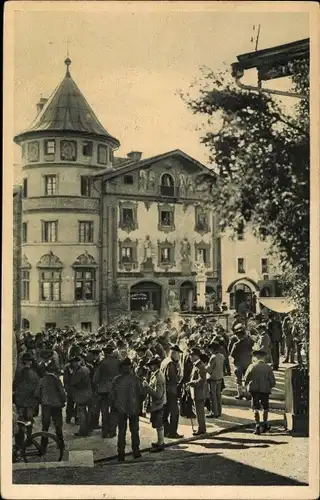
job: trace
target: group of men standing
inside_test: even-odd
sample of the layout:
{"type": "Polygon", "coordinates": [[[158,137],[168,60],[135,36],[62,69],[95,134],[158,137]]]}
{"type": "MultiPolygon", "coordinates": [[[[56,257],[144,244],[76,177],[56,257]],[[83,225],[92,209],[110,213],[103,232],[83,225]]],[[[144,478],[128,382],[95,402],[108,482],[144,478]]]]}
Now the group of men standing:
{"type": "MultiPolygon", "coordinates": [[[[271,318],[268,323],[261,322],[254,326],[254,335],[250,334],[250,323],[245,326],[240,316],[236,316],[233,323],[231,336],[214,320],[199,315],[193,327],[190,321],[181,320],[178,328],[173,327],[170,319],[152,323],[144,331],[137,321],[126,320],[109,327],[103,326],[94,334],[85,335],[69,327],[57,330],[42,331],[34,336],[29,333],[23,335],[20,340],[20,363],[13,383],[14,402],[17,408],[19,419],[32,419],[41,404],[42,430],[48,430],[52,419],[59,439],[63,442],[63,427],[62,408],[66,405],[66,424],[79,424],[76,436],[89,436],[93,429],[101,429],[101,436],[105,439],[116,437],[118,429],[118,456],[120,461],[124,460],[126,430],[129,421],[134,458],[140,457],[139,418],[150,412],[150,421],[157,434],[157,440],[151,445],[154,452],[164,450],[164,438],[179,438],[178,428],[180,416],[197,419],[198,426],[193,435],[200,435],[206,432],[206,418],[220,418],[222,411],[221,396],[224,385],[224,376],[231,374],[229,356],[233,358],[238,389],[237,399],[251,397],[245,386],[245,375],[252,362],[253,348],[264,353],[265,361],[272,361],[275,371],[279,366],[279,351],[282,339],[282,330],[289,331],[288,320],[281,326],[277,318],[271,318]],[[211,412],[206,417],[205,408],[211,412]]],[[[286,333],[287,356],[291,356],[290,335],[286,333]]],[[[21,429],[17,429],[16,442],[22,439],[21,429]]]]}

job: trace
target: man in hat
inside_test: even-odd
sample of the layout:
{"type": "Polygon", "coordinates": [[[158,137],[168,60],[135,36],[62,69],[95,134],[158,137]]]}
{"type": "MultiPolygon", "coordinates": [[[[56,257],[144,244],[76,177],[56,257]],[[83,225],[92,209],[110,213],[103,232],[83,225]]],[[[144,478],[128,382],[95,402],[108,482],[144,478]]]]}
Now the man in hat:
{"type": "Polygon", "coordinates": [[[104,357],[97,367],[94,374],[93,381],[94,384],[97,388],[97,392],[101,403],[102,423],[102,438],[111,438],[116,436],[116,430],[117,424],[116,419],[116,415],[113,410],[111,396],[112,381],[120,372],[120,366],[121,360],[113,354],[114,350],[114,345],[110,343],[103,347],[104,357]]]}
{"type": "Polygon", "coordinates": [[[163,408],[166,403],[166,387],[164,374],[160,371],[161,360],[157,356],[149,360],[148,365],[151,371],[151,375],[149,384],[145,378],[143,381],[143,386],[150,398],[150,421],[152,425],[152,428],[156,429],[157,433],[157,442],[152,444],[152,452],[159,452],[164,450],[164,437],[163,414],[163,408]]]}
{"type": "Polygon", "coordinates": [[[18,431],[15,435],[15,442],[17,446],[21,445],[24,439],[24,426],[19,424],[19,421],[32,422],[37,405],[38,407],[38,402],[35,393],[39,380],[39,376],[32,367],[33,359],[34,359],[31,353],[25,352],[21,358],[21,366],[18,367],[13,382],[13,402],[16,406],[18,417],[18,431]]]}
{"type": "Polygon", "coordinates": [[[77,410],[79,421],[79,431],[74,435],[81,437],[87,437],[91,431],[91,421],[90,421],[92,402],[92,390],[90,372],[89,368],[83,364],[83,359],[78,356],[69,359],[72,371],[70,381],[72,397],[77,406],[77,410]]]}
{"type": "Polygon", "coordinates": [[[178,434],[179,413],[178,396],[178,389],[180,381],[180,366],[179,361],[182,351],[178,345],[172,345],[170,348],[169,356],[164,359],[161,364],[161,370],[165,376],[166,388],[166,403],[164,406],[164,436],[170,438],[180,438],[184,436],[178,434]]]}
{"type": "Polygon", "coordinates": [[[253,353],[257,360],[249,366],[245,374],[245,382],[252,397],[252,410],[253,408],[256,427],[254,433],[260,435],[260,411],[262,405],[263,411],[263,420],[262,431],[265,432],[269,429],[268,421],[269,399],[272,388],[276,386],[276,382],[273,371],[270,365],[265,361],[266,351],[262,350],[255,350],[253,353]]]}
{"type": "Polygon", "coordinates": [[[122,462],[125,461],[126,433],[128,420],[131,434],[131,443],[134,458],[141,458],[140,447],[139,426],[140,398],[144,391],[140,379],[132,372],[132,361],[127,357],[121,361],[120,370],[120,374],[113,379],[111,392],[112,396],[112,404],[117,414],[118,426],[118,461],[122,462]]]}
{"type": "Polygon", "coordinates": [[[282,326],[280,321],[275,314],[271,314],[269,321],[267,324],[267,330],[271,340],[271,350],[273,365],[273,370],[279,370],[280,352],[280,346],[282,338],[282,326]]]}
{"type": "Polygon", "coordinates": [[[289,363],[289,361],[292,365],[294,362],[294,354],[295,354],[294,350],[293,331],[293,327],[292,318],[288,314],[284,319],[282,323],[282,329],[284,334],[285,340],[285,358],[284,363],[289,363]]]}
{"type": "Polygon", "coordinates": [[[190,352],[190,355],[193,366],[190,378],[190,382],[187,384],[190,386],[191,394],[193,401],[194,401],[198,424],[198,430],[193,433],[193,435],[200,435],[206,433],[205,411],[206,389],[206,371],[205,364],[201,360],[201,350],[197,347],[193,347],[190,352]]]}
{"type": "MultiPolygon", "coordinates": [[[[65,405],[66,399],[66,395],[60,377],[60,372],[58,371],[55,363],[52,361],[46,366],[46,373],[43,378],[41,378],[36,389],[35,394],[41,406],[42,431],[48,431],[50,426],[51,420],[52,419],[55,429],[56,435],[64,448],[63,428],[62,409],[65,405]]],[[[41,442],[41,446],[45,449],[48,444],[48,438],[42,437],[41,442]]]]}
{"type": "Polygon", "coordinates": [[[156,332],[153,332],[150,336],[150,349],[152,353],[153,356],[159,356],[161,360],[165,360],[164,359],[166,356],[165,351],[163,347],[159,341],[157,337],[157,336],[156,332]]]}
{"type": "Polygon", "coordinates": [[[67,362],[64,368],[63,377],[63,383],[66,394],[66,423],[70,424],[73,417],[75,424],[78,424],[78,418],[76,414],[76,409],[75,402],[73,398],[71,382],[71,379],[73,371],[72,365],[70,361],[71,358],[68,358],[67,362]]]}
{"type": "Polygon", "coordinates": [[[253,339],[248,335],[246,333],[245,328],[241,325],[237,325],[235,328],[235,332],[238,339],[233,345],[232,349],[230,353],[234,360],[235,372],[237,384],[237,394],[235,398],[240,400],[244,398],[248,399],[252,399],[243,385],[243,377],[248,367],[252,361],[252,350],[254,343],[253,339]]]}
{"type": "Polygon", "coordinates": [[[266,357],[266,361],[269,361],[271,358],[271,340],[269,335],[267,331],[267,325],[264,321],[257,326],[258,334],[257,348],[266,352],[267,353],[266,357]]]}
{"type": "Polygon", "coordinates": [[[94,375],[100,363],[100,359],[101,349],[97,346],[92,346],[89,350],[86,360],[86,364],[90,370],[92,389],[92,398],[91,417],[91,421],[92,429],[100,429],[99,423],[101,408],[100,400],[98,394],[96,385],[94,381],[94,375]]]}
{"type": "Polygon", "coordinates": [[[208,380],[209,384],[210,395],[211,409],[211,414],[206,417],[208,418],[217,418],[221,416],[222,410],[222,384],[224,373],[224,362],[225,356],[219,351],[220,347],[220,344],[218,340],[214,340],[209,346],[212,354],[206,367],[207,372],[209,376],[208,380]]]}

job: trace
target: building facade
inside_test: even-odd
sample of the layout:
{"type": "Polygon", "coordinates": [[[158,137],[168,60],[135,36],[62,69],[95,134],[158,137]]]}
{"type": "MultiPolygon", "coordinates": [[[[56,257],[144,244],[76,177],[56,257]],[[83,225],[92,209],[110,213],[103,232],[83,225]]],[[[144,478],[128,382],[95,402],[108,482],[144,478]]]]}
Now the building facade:
{"type": "Polygon", "coordinates": [[[66,59],[66,75],[49,100],[42,98],[37,105],[37,116],[29,128],[16,136],[13,140],[21,146],[22,167],[24,175],[19,210],[15,204],[16,233],[15,267],[16,311],[21,305],[21,319],[15,319],[22,327],[37,331],[43,327],[72,325],[83,330],[92,330],[121,313],[131,311],[133,315],[165,316],[174,308],[189,311],[197,300],[196,275],[196,261],[203,261],[207,276],[206,293],[210,303],[225,301],[233,308],[237,308],[239,297],[235,295],[241,283],[261,293],[268,274],[259,267],[266,255],[265,247],[256,241],[256,258],[252,261],[253,241],[231,242],[228,237],[219,235],[216,214],[204,204],[201,183],[196,179],[209,171],[206,167],[179,149],[145,159],[141,152],[133,151],[124,158],[114,156],[121,143],[103,127],[72,78],[69,69],[71,61],[66,59]],[[244,270],[239,270],[239,259],[243,259],[244,270]]]}
{"type": "Polygon", "coordinates": [[[279,273],[280,275],[279,263],[276,257],[270,255],[270,242],[264,237],[259,238],[254,236],[253,231],[248,230],[233,237],[228,232],[224,233],[221,239],[221,263],[222,275],[221,277],[223,286],[222,291],[222,299],[228,306],[231,311],[237,311],[239,305],[243,300],[251,302],[253,297],[256,296],[256,310],[258,310],[259,297],[273,297],[281,295],[281,286],[279,282],[279,273]]]}
{"type": "Polygon", "coordinates": [[[192,307],[196,297],[194,259],[203,258],[207,271],[208,291],[216,294],[219,283],[219,244],[215,235],[215,219],[212,212],[201,207],[201,194],[194,190],[196,176],[207,168],[178,149],[143,161],[139,152],[129,153],[127,158],[115,158],[114,153],[121,143],[104,129],[70,75],[69,67],[72,61],[66,59],[66,75],[50,99],[41,99],[37,106],[37,117],[30,127],[15,137],[15,142],[21,146],[22,167],[24,175],[22,190],[20,281],[21,325],[35,331],[42,327],[71,325],[88,330],[95,329],[120,311],[131,310],[138,314],[146,311],[165,316],[174,300],[187,308],[192,307]]]}

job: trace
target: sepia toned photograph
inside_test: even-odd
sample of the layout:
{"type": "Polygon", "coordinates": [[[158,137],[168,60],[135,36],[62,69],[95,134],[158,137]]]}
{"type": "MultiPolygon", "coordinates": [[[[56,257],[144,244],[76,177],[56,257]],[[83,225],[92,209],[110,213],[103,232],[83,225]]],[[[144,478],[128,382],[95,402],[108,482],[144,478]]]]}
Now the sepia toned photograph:
{"type": "Polygon", "coordinates": [[[280,9],[281,2],[243,2],[244,6],[229,2],[90,2],[7,2],[5,80],[10,90],[5,95],[7,170],[4,180],[8,216],[3,238],[7,261],[3,261],[10,296],[4,298],[2,318],[6,321],[4,349],[6,377],[2,374],[6,423],[7,477],[18,494],[4,498],[93,498],[132,498],[134,487],[156,486],[158,498],[201,498],[191,487],[201,487],[203,499],[214,495],[202,487],[235,487],[234,496],[245,487],[271,487],[269,498],[290,498],[282,487],[294,487],[296,498],[307,498],[308,487],[319,480],[309,472],[318,465],[318,399],[319,348],[311,317],[311,286],[320,274],[311,270],[311,229],[319,211],[317,166],[311,162],[311,123],[310,107],[314,50],[311,20],[319,14],[306,3],[280,9]],[[52,497],[56,486],[81,487],[74,497],[72,491],[52,497]],[[35,496],[25,488],[51,486],[35,496]],[[180,493],[158,487],[188,487],[180,493]],[[315,461],[310,459],[310,439],[314,445],[315,461]]]}

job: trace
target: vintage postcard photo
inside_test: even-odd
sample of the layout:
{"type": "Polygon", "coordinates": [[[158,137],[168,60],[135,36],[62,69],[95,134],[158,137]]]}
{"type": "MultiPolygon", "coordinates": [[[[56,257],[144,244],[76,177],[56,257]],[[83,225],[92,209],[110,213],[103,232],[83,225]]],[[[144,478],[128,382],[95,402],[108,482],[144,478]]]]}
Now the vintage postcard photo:
{"type": "Polygon", "coordinates": [[[14,2],[6,3],[4,46],[4,196],[2,341],[2,494],[4,498],[317,498],[319,490],[319,141],[319,15],[316,4],[305,2],[14,2]]]}

